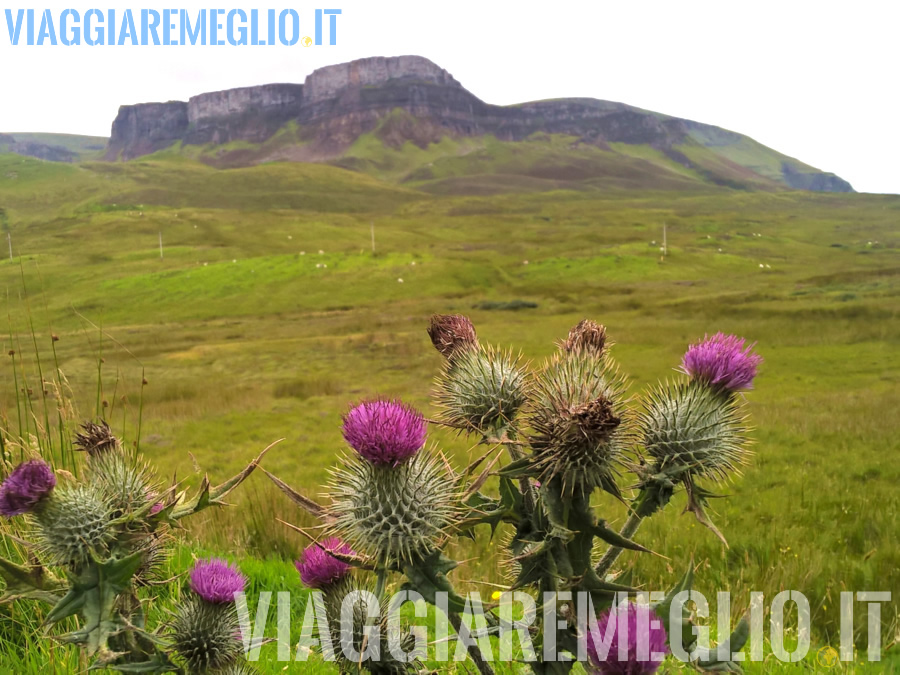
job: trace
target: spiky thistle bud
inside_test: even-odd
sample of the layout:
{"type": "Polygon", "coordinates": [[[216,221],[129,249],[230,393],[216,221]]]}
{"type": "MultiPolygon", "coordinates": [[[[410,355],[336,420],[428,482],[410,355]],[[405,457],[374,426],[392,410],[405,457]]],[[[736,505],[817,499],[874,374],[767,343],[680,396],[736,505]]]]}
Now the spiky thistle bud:
{"type": "Polygon", "coordinates": [[[197,562],[190,572],[190,586],[195,595],[180,607],[172,624],[173,644],[177,653],[184,659],[191,673],[217,672],[235,666],[242,651],[239,623],[234,603],[234,594],[243,591],[246,585],[246,578],[236,569],[223,560],[215,558],[197,562]]]}
{"type": "Polygon", "coordinates": [[[373,675],[402,675],[421,672],[416,661],[398,661],[390,652],[392,637],[406,654],[415,647],[415,636],[406,632],[405,636],[391,635],[388,619],[391,612],[399,611],[398,607],[391,605],[388,596],[380,602],[378,617],[370,617],[365,594],[371,594],[373,589],[354,579],[349,578],[338,586],[339,592],[326,592],[323,597],[331,643],[341,672],[359,672],[359,662],[348,660],[341,646],[346,645],[362,655],[370,648],[371,630],[367,633],[367,627],[377,629],[378,641],[377,660],[367,658],[362,664],[365,670],[373,675]],[[342,622],[342,613],[345,608],[345,601],[349,621],[342,622]],[[355,600],[349,595],[354,592],[358,593],[355,600]]]}
{"type": "Polygon", "coordinates": [[[602,613],[597,621],[592,621],[585,636],[589,670],[592,675],[649,675],[656,672],[662,662],[653,659],[653,654],[664,654],[668,652],[666,631],[661,620],[650,607],[629,603],[623,606],[614,606],[602,613]],[[624,658],[620,655],[620,640],[623,644],[624,658]]]}
{"type": "Polygon", "coordinates": [[[351,547],[336,537],[330,537],[309,546],[304,550],[299,560],[295,561],[295,565],[305,586],[316,589],[321,589],[333,586],[345,579],[351,569],[350,565],[332,555],[334,553],[345,555],[356,555],[351,547]]]}
{"type": "Polygon", "coordinates": [[[697,382],[658,386],[645,399],[639,418],[639,425],[645,450],[657,462],[652,471],[667,473],[674,479],[697,477],[707,477],[717,480],[725,480],[737,471],[745,463],[748,454],[746,434],[748,430],[739,403],[733,398],[721,396],[716,390],[697,382]]]}
{"type": "Polygon", "coordinates": [[[755,343],[747,345],[745,339],[719,332],[711,337],[705,336],[703,340],[689,346],[682,360],[681,370],[695,380],[705,383],[714,388],[729,392],[751,389],[753,380],[762,361],[762,356],[752,353],[755,343]]]}
{"type": "Polygon", "coordinates": [[[463,352],[478,349],[478,342],[474,327],[470,319],[463,315],[440,315],[436,314],[431,317],[430,324],[427,330],[434,346],[445,358],[450,359],[463,352]]]}
{"type": "Polygon", "coordinates": [[[0,486],[0,513],[8,518],[33,511],[53,490],[56,485],[56,477],[51,467],[44,460],[36,459],[21,463],[10,473],[0,486]]]}
{"type": "Polygon", "coordinates": [[[441,409],[440,421],[456,428],[484,434],[497,431],[511,423],[527,400],[529,382],[527,372],[520,363],[520,359],[511,353],[488,347],[483,349],[464,351],[446,364],[436,383],[435,401],[441,409]]]}
{"type": "Polygon", "coordinates": [[[109,496],[111,504],[119,515],[141,509],[149,504],[153,495],[158,492],[155,478],[149,464],[138,457],[128,454],[119,448],[90,456],[87,464],[88,474],[92,481],[103,488],[109,496]]]}
{"type": "Polygon", "coordinates": [[[426,437],[426,425],[423,417],[418,411],[398,401],[376,400],[361,403],[351,409],[343,419],[343,436],[350,446],[363,457],[374,464],[383,465],[393,465],[403,462],[416,453],[424,446],[426,437]]]}
{"type": "Polygon", "coordinates": [[[570,495],[576,490],[588,492],[599,486],[618,496],[615,480],[616,467],[621,461],[631,433],[624,402],[625,383],[612,365],[580,353],[565,353],[549,359],[536,379],[529,416],[530,425],[535,432],[529,438],[533,451],[533,465],[541,483],[549,483],[559,476],[563,494],[570,495]]]}
{"type": "Polygon", "coordinates": [[[88,421],[81,425],[82,432],[76,433],[74,444],[76,449],[82,451],[87,452],[89,456],[94,457],[112,451],[118,450],[121,446],[120,441],[113,435],[109,426],[105,421],[101,420],[99,424],[88,421]]]}
{"type": "Polygon", "coordinates": [[[571,329],[566,340],[560,344],[561,350],[568,353],[584,353],[597,358],[602,356],[607,346],[606,327],[588,319],[584,319],[571,329]]]}
{"type": "Polygon", "coordinates": [[[112,525],[113,512],[106,494],[96,486],[91,484],[74,486],[63,484],[55,490],[35,514],[37,529],[37,539],[40,547],[55,565],[77,568],[90,561],[92,557],[105,555],[109,543],[116,534],[112,525]]]}
{"type": "Polygon", "coordinates": [[[434,550],[457,514],[458,498],[454,481],[442,458],[423,450],[407,462],[394,466],[373,464],[356,456],[348,456],[333,470],[329,483],[331,504],[328,508],[334,534],[341,537],[355,550],[383,563],[412,560],[434,550]]]}

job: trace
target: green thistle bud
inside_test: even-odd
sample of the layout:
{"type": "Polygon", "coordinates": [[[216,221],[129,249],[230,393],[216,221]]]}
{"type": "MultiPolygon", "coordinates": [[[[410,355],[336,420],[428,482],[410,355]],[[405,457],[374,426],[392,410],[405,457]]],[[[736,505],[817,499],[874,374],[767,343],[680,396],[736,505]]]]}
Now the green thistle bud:
{"type": "Polygon", "coordinates": [[[88,463],[89,478],[109,495],[111,505],[119,515],[144,508],[152,496],[158,491],[155,479],[148,464],[137,458],[127,455],[119,450],[116,450],[90,456],[88,463]]]}
{"type": "MultiPolygon", "coordinates": [[[[331,643],[341,672],[357,672],[358,663],[347,660],[342,649],[342,640],[350,645],[358,653],[363,654],[367,649],[366,627],[370,625],[377,628],[379,637],[378,661],[368,659],[363,662],[364,669],[373,675],[402,675],[419,672],[418,664],[414,661],[410,662],[399,662],[390,652],[390,633],[388,619],[390,608],[390,599],[386,598],[382,601],[378,617],[369,617],[365,597],[361,594],[352,605],[352,622],[346,634],[342,633],[341,615],[345,598],[353,591],[374,591],[370,586],[361,585],[358,581],[348,579],[324,593],[324,605],[329,626],[331,643]]],[[[409,634],[401,638],[400,647],[407,654],[414,648],[415,640],[413,635],[409,634]]]]}
{"type": "Polygon", "coordinates": [[[190,673],[204,673],[215,672],[232,667],[243,652],[243,647],[240,641],[240,628],[234,603],[222,604],[214,604],[194,596],[180,607],[172,623],[172,637],[175,650],[184,660],[190,673]]]}
{"type": "Polygon", "coordinates": [[[37,537],[40,547],[54,564],[76,568],[88,562],[93,555],[102,557],[106,552],[107,546],[115,534],[111,526],[113,511],[105,493],[92,485],[62,485],[57,487],[36,513],[37,537]]]}
{"type": "Polygon", "coordinates": [[[383,563],[412,560],[433,550],[457,515],[458,497],[454,480],[441,458],[423,450],[406,462],[395,466],[373,464],[356,456],[346,456],[331,476],[329,487],[332,502],[328,511],[333,521],[332,533],[340,537],[356,551],[374,558],[383,563]]]}
{"type": "Polygon", "coordinates": [[[441,421],[457,428],[484,433],[501,429],[512,421],[527,400],[528,376],[518,357],[506,352],[487,347],[483,349],[473,349],[457,353],[452,361],[448,361],[437,381],[436,402],[441,408],[441,421]]]}
{"type": "Polygon", "coordinates": [[[668,473],[673,480],[701,477],[723,480],[738,472],[741,465],[745,464],[748,454],[746,435],[748,431],[739,401],[735,397],[727,396],[697,382],[660,386],[648,395],[638,420],[645,450],[657,462],[652,471],[668,473]]]}
{"type": "Polygon", "coordinates": [[[625,423],[627,411],[624,405],[625,382],[617,373],[614,366],[595,358],[587,351],[563,352],[550,359],[536,379],[529,421],[534,433],[529,439],[534,452],[533,465],[543,484],[560,477],[563,494],[570,495],[577,490],[589,492],[598,486],[618,495],[615,483],[615,474],[629,440],[629,425],[625,423]]]}

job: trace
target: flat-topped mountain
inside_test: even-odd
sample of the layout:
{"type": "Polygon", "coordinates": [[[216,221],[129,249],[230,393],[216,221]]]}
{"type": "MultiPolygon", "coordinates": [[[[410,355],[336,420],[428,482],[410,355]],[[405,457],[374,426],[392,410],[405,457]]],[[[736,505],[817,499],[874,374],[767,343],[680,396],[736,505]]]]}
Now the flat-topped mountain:
{"type": "Polygon", "coordinates": [[[276,160],[326,162],[438,191],[478,191],[631,187],[685,189],[714,185],[740,189],[853,191],[845,181],[764,146],[739,133],[614,102],[585,98],[569,98],[500,106],[486,103],[465,89],[451,74],[422,56],[372,57],[316,70],[301,84],[273,84],[196,95],[186,102],[145,103],[120,107],[104,157],[108,160],[127,160],[170,149],[218,166],[241,166],[276,160]]]}

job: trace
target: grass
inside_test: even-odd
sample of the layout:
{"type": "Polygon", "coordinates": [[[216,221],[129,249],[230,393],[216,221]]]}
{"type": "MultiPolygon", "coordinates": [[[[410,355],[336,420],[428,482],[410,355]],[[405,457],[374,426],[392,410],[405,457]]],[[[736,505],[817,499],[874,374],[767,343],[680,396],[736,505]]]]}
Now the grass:
{"type": "MultiPolygon", "coordinates": [[[[715,504],[715,520],[730,542],[728,550],[674,506],[644,525],[637,538],[671,560],[631,554],[622,558],[650,588],[664,588],[692,556],[700,566],[696,586],[708,596],[730,588],[736,613],[755,591],[801,590],[812,603],[813,645],[838,644],[841,590],[900,590],[895,410],[900,406],[897,234],[900,198],[887,196],[744,192],[713,188],[690,192],[564,190],[487,196],[433,194],[391,185],[340,168],[282,163],[221,172],[188,160],[61,166],[4,154],[0,159],[0,204],[7,216],[15,259],[0,262],[9,325],[0,409],[14,432],[19,432],[16,389],[31,388],[36,413],[21,413],[23,431],[48,424],[38,406],[55,347],[61,378],[88,417],[104,410],[118,432],[139,443],[167,475],[200,479],[192,459],[221,481],[274,439],[286,438],[265,460],[265,467],[314,497],[343,445],[338,424],[348,402],[377,394],[400,396],[430,413],[431,381],[441,364],[423,329],[433,312],[469,313],[483,341],[521,348],[526,357],[540,361],[581,317],[605,322],[615,343],[614,352],[635,393],[672,373],[686,344],[708,332],[733,331],[757,342],[766,362],[750,401],[756,440],[754,461],[715,504]],[[45,375],[39,379],[30,339],[32,321],[45,375]],[[661,259],[662,222],[667,224],[669,255],[661,259]],[[371,254],[370,224],[375,223],[376,255],[371,254]]],[[[226,517],[202,514],[184,542],[236,553],[264,586],[272,564],[294,590],[289,561],[304,544],[273,519],[309,524],[260,476],[252,476],[226,517]],[[271,553],[284,562],[260,563],[271,553]]],[[[69,651],[41,649],[21,626],[23,607],[16,618],[0,620],[0,667],[11,672],[72,672],[69,651]]],[[[464,563],[454,578],[502,582],[500,545],[481,539],[456,550],[464,563]]],[[[431,435],[461,466],[471,453],[465,441],[436,428],[431,435]]],[[[882,614],[887,655],[896,654],[897,601],[882,614]]],[[[625,519],[622,505],[599,499],[601,515],[616,525],[625,519]]],[[[890,665],[871,664],[843,672],[889,672],[890,665]]]]}

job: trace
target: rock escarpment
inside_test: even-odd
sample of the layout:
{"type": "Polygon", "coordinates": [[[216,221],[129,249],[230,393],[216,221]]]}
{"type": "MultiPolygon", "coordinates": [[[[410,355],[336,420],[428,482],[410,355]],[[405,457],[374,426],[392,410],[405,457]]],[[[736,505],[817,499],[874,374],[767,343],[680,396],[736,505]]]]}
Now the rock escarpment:
{"type": "MultiPolygon", "coordinates": [[[[685,157],[674,147],[709,137],[711,145],[736,142],[730,138],[749,140],[739,134],[618,103],[586,98],[570,98],[503,106],[489,105],[465,89],[450,73],[421,56],[372,57],[322,68],[308,75],[304,84],[274,84],[201,94],[185,102],[153,103],[122,106],[114,122],[105,158],[126,160],[145,155],[179,142],[190,145],[220,145],[237,141],[264,143],[288,122],[296,122],[300,141],[296,148],[266,158],[290,158],[308,161],[325,161],[340,158],[359,136],[377,129],[384,144],[398,147],[409,140],[423,147],[442,138],[491,135],[505,141],[520,141],[536,133],[564,134],[603,148],[612,143],[649,145],[671,157],[685,157]],[[406,121],[396,122],[394,112],[404,112],[406,121]]],[[[846,182],[765,149],[777,158],[763,180],[800,189],[846,191],[853,189],[846,182]],[[776,165],[784,158],[780,174],[776,165]]]]}

